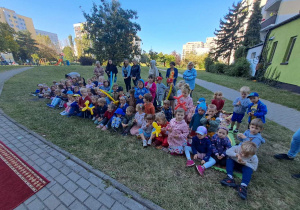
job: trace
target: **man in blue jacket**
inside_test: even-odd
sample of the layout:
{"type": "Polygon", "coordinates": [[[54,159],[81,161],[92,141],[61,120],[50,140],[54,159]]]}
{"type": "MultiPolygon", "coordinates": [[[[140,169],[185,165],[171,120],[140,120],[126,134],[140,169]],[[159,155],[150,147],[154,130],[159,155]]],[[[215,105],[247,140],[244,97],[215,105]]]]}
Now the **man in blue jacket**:
{"type": "Polygon", "coordinates": [[[267,107],[264,103],[259,100],[259,94],[255,92],[253,92],[249,94],[247,98],[249,98],[252,103],[250,103],[248,107],[247,113],[249,116],[248,121],[249,125],[251,121],[252,120],[256,118],[260,118],[264,124],[265,122],[265,116],[267,113],[267,107]]]}

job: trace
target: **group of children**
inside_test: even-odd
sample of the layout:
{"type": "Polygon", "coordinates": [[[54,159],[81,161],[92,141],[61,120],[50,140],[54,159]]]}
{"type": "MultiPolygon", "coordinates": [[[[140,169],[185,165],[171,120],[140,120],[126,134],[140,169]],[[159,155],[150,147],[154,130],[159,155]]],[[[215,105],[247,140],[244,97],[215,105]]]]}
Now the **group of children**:
{"type": "Polygon", "coordinates": [[[36,93],[40,97],[51,98],[52,102],[46,105],[52,108],[57,107],[65,107],[61,115],[82,117],[92,119],[97,128],[103,131],[107,130],[124,135],[136,136],[142,140],[143,147],[154,146],[158,149],[162,149],[173,155],[185,155],[187,160],[186,167],[195,166],[194,160],[199,160],[201,164],[195,167],[202,177],[205,170],[216,164],[221,167],[226,167],[228,177],[221,181],[222,185],[238,188],[238,193],[243,200],[247,198],[247,187],[251,179],[252,172],[257,169],[258,161],[256,154],[258,148],[265,141],[261,135],[267,112],[267,108],[259,99],[259,95],[255,92],[249,93],[250,89],[246,86],[240,89],[241,96],[233,102],[233,113],[231,119],[231,126],[224,124],[222,117],[224,102],[222,92],[217,91],[209,105],[204,98],[200,98],[195,106],[190,95],[191,89],[183,80],[178,82],[175,88],[172,78],[168,78],[166,85],[162,83],[162,77],[149,75],[146,83],[142,78],[138,80],[135,87],[124,93],[123,88],[115,83],[110,86],[110,82],[102,77],[89,79],[87,84],[79,86],[80,78],[68,78],[59,82],[54,81],[50,88],[40,84],[36,93]],[[242,134],[237,132],[246,112],[248,116],[249,129],[242,134]],[[240,185],[236,185],[233,176],[233,169],[240,169],[243,177],[240,185]],[[232,145],[228,135],[233,129],[240,141],[239,145],[232,145]],[[236,129],[233,128],[236,122],[236,129]]]}

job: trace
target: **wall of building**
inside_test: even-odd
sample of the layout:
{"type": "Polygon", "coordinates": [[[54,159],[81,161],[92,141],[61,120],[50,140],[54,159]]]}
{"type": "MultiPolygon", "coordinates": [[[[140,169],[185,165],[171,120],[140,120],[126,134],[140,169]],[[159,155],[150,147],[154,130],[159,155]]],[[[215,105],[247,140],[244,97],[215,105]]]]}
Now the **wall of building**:
{"type": "Polygon", "coordinates": [[[263,46],[263,44],[260,45],[256,47],[254,47],[248,50],[247,55],[247,57],[246,57],[250,64],[251,72],[250,72],[253,77],[255,74],[256,69],[256,65],[257,65],[259,61],[259,57],[260,57],[263,46]]]}
{"type": "Polygon", "coordinates": [[[278,42],[274,56],[270,66],[269,67],[273,72],[276,67],[281,74],[279,80],[281,82],[300,86],[300,61],[299,57],[300,53],[300,17],[298,19],[274,29],[270,33],[269,37],[274,37],[273,40],[268,40],[269,56],[271,51],[272,45],[274,42],[278,41],[278,42]],[[293,48],[289,61],[287,65],[282,65],[283,60],[287,51],[290,41],[291,37],[293,37],[297,35],[297,39],[293,48]]]}
{"type": "Polygon", "coordinates": [[[36,30],[36,35],[41,34],[39,35],[49,36],[50,39],[54,45],[58,45],[59,43],[58,36],[57,34],[45,31],[36,29],[35,32],[36,30]]]}
{"type": "Polygon", "coordinates": [[[299,14],[300,10],[300,0],[282,0],[280,6],[279,10],[278,11],[276,22],[276,24],[280,23],[298,14],[299,14]]]}

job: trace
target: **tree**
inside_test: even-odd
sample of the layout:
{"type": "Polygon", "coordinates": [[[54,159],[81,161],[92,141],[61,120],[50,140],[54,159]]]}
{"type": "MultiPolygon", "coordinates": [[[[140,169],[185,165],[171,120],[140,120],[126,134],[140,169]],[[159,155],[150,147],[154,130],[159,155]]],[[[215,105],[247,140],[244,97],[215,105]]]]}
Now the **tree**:
{"type": "Polygon", "coordinates": [[[146,51],[143,51],[141,55],[141,57],[140,62],[144,64],[149,67],[150,65],[150,60],[148,52],[147,54],[146,51]]]}
{"type": "Polygon", "coordinates": [[[176,65],[180,65],[181,63],[181,57],[179,53],[178,54],[175,50],[170,54],[174,56],[175,60],[174,61],[176,65]]]}
{"type": "Polygon", "coordinates": [[[64,54],[65,59],[66,59],[72,62],[74,61],[74,56],[72,48],[70,46],[66,46],[66,48],[65,46],[63,50],[62,50],[64,54]]]}
{"type": "Polygon", "coordinates": [[[196,53],[190,53],[185,56],[184,64],[186,64],[191,61],[193,62],[198,69],[204,69],[205,67],[205,60],[208,55],[208,54],[197,55],[196,53]]]}
{"type": "Polygon", "coordinates": [[[61,52],[58,52],[58,50],[57,46],[54,45],[49,37],[50,36],[41,35],[37,35],[36,39],[37,45],[37,46],[39,49],[38,54],[40,58],[45,58],[50,61],[51,60],[57,60],[57,55],[61,52]]]}
{"type": "Polygon", "coordinates": [[[77,56],[78,58],[88,53],[89,53],[89,49],[91,45],[91,43],[86,34],[83,34],[81,38],[75,38],[74,40],[76,44],[77,56]]]}
{"type": "Polygon", "coordinates": [[[243,44],[246,47],[251,47],[261,42],[260,37],[261,24],[260,23],[262,19],[261,9],[260,6],[261,0],[257,0],[254,4],[253,8],[253,12],[251,16],[250,17],[245,35],[244,41],[243,44]]]}
{"type": "Polygon", "coordinates": [[[244,6],[242,2],[238,2],[235,6],[233,3],[232,8],[229,9],[229,13],[224,17],[224,20],[220,20],[220,30],[215,30],[215,34],[217,38],[215,39],[216,47],[212,50],[212,54],[215,60],[217,60],[221,57],[227,60],[228,65],[230,64],[230,60],[235,50],[240,46],[242,41],[244,37],[244,31],[243,26],[248,13],[248,6],[244,6]]]}
{"type": "Polygon", "coordinates": [[[4,23],[0,22],[0,52],[12,52],[16,53],[19,47],[19,46],[16,41],[14,37],[16,34],[15,30],[12,28],[6,23],[4,23]]]}
{"type": "Polygon", "coordinates": [[[32,39],[31,34],[29,31],[20,31],[18,32],[17,33],[17,42],[20,47],[17,53],[17,56],[22,60],[31,59],[31,55],[38,51],[36,40],[32,39]]]}
{"type": "Polygon", "coordinates": [[[161,52],[158,54],[157,53],[158,59],[157,58],[158,62],[164,63],[163,64],[165,68],[166,61],[167,59],[166,60],[166,55],[161,52]]]}
{"type": "Polygon", "coordinates": [[[150,60],[157,60],[158,58],[158,53],[154,51],[152,50],[153,49],[149,50],[149,56],[150,60]]]}
{"type": "Polygon", "coordinates": [[[137,32],[141,30],[140,25],[131,21],[138,18],[136,11],[123,9],[118,1],[113,1],[110,3],[104,0],[101,0],[100,6],[93,4],[92,13],[90,14],[83,12],[84,16],[86,19],[86,24],[84,25],[84,29],[87,33],[90,40],[92,47],[88,50],[95,55],[98,60],[102,61],[106,60],[110,58],[116,63],[121,63],[124,58],[132,58],[136,55],[140,55],[140,53],[137,45],[133,45],[134,38],[138,41],[137,32]]]}

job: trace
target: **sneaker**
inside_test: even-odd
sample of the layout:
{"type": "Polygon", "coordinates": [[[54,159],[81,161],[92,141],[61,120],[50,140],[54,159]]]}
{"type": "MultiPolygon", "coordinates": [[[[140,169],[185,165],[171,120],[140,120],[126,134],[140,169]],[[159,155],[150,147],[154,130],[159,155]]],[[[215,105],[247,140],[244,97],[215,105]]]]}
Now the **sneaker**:
{"type": "Polygon", "coordinates": [[[107,129],[106,125],[105,127],[104,125],[102,129],[100,130],[104,131],[108,130],[107,129]]]}
{"type": "Polygon", "coordinates": [[[143,140],[143,147],[146,148],[147,146],[147,140],[143,140]]]}
{"type": "Polygon", "coordinates": [[[148,142],[148,146],[151,146],[152,142],[152,139],[149,139],[148,142]]]}
{"type": "Polygon", "coordinates": [[[197,166],[196,167],[196,168],[200,175],[201,176],[203,177],[204,175],[205,168],[200,165],[199,165],[197,166]]]}
{"type": "Polygon", "coordinates": [[[97,128],[102,128],[104,126],[100,124],[97,126],[95,127],[97,128]]]}
{"type": "Polygon", "coordinates": [[[187,160],[186,167],[190,167],[195,165],[194,161],[192,160],[187,160]]]}
{"type": "Polygon", "coordinates": [[[228,177],[224,179],[220,182],[223,186],[233,187],[234,189],[236,186],[235,180],[230,178],[231,177],[228,177]]]}
{"type": "Polygon", "coordinates": [[[237,187],[238,195],[244,200],[248,199],[247,198],[247,187],[245,186],[240,185],[237,187]]]}
{"type": "Polygon", "coordinates": [[[92,120],[93,121],[97,118],[93,117],[92,120]]]}
{"type": "Polygon", "coordinates": [[[293,160],[295,159],[290,157],[286,154],[278,154],[274,155],[275,160],[276,159],[283,160],[283,159],[288,160],[293,160]]]}
{"type": "Polygon", "coordinates": [[[229,131],[232,131],[233,130],[232,126],[230,129],[229,127],[229,131]]]}
{"type": "Polygon", "coordinates": [[[164,146],[160,145],[155,147],[156,149],[160,149],[160,150],[164,148],[162,147],[164,146]]]}
{"type": "Polygon", "coordinates": [[[240,130],[236,129],[232,132],[234,133],[238,133],[239,131],[240,130]]]}
{"type": "Polygon", "coordinates": [[[296,179],[299,179],[300,178],[300,174],[293,174],[292,177],[296,179]]]}

